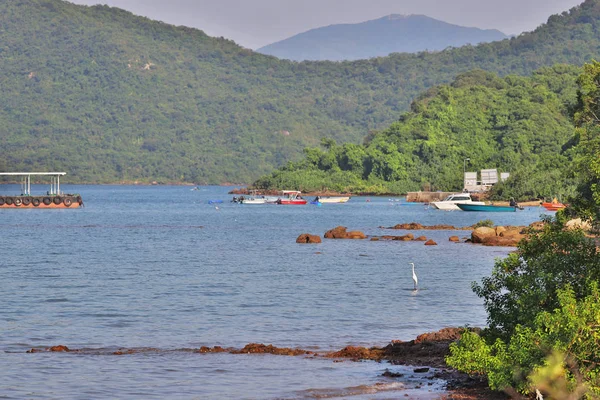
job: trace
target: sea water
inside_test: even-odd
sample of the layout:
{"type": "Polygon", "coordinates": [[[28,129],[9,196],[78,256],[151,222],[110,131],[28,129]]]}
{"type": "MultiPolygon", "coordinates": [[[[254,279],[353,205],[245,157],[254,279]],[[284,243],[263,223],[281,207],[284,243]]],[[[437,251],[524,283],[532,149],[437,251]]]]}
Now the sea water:
{"type": "MultiPolygon", "coordinates": [[[[274,205],[243,205],[230,203],[229,187],[141,186],[62,186],[63,191],[81,193],[85,206],[80,209],[0,209],[0,398],[81,399],[126,398],[243,398],[252,399],[347,398],[437,398],[443,390],[443,382],[433,379],[425,386],[413,379],[412,368],[373,362],[338,362],[320,357],[291,357],[267,355],[200,354],[192,351],[202,346],[242,347],[249,342],[319,351],[339,350],[345,346],[384,346],[394,339],[411,340],[419,334],[451,326],[484,326],[486,317],[481,300],[471,291],[471,283],[489,275],[496,259],[504,257],[513,249],[449,242],[449,236],[468,237],[469,231],[413,231],[436,241],[439,246],[424,246],[422,242],[351,240],[325,240],[320,244],[295,244],[300,233],[322,234],[339,225],[371,235],[408,233],[381,228],[407,222],[467,226],[488,218],[498,225],[527,225],[546,213],[541,207],[513,213],[477,213],[440,211],[399,198],[353,197],[348,203],[298,206],[274,205]],[[43,349],[56,345],[85,350],[80,353],[25,353],[31,349],[43,349]],[[410,261],[415,264],[420,290],[414,293],[410,261]],[[404,378],[384,378],[384,370],[406,374],[404,378]],[[134,354],[112,355],[120,349],[136,349],[134,354]]],[[[0,185],[1,193],[18,194],[18,186],[0,185]]]]}

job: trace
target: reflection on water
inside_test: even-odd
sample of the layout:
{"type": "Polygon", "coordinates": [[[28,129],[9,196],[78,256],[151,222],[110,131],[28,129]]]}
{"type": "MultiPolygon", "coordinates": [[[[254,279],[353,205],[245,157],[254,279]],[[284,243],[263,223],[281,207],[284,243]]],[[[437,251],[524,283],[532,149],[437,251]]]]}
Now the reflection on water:
{"type": "MultiPolygon", "coordinates": [[[[0,393],[13,397],[60,398],[121,398],[178,397],[294,398],[326,396],[368,396],[354,391],[369,386],[368,398],[392,398],[387,385],[428,395],[429,389],[411,389],[409,379],[390,382],[379,375],[388,365],[270,356],[198,355],[179,352],[121,356],[83,355],[47,353],[25,354],[26,349],[62,344],[74,348],[156,347],[163,350],[216,345],[240,347],[252,342],[324,350],[338,349],[348,345],[383,346],[393,339],[409,340],[421,333],[449,326],[483,325],[486,318],[479,299],[470,291],[471,282],[489,274],[495,258],[504,256],[512,249],[483,247],[448,241],[449,236],[467,237],[468,232],[432,231],[413,232],[434,239],[439,246],[425,247],[422,242],[326,240],[318,245],[298,245],[294,240],[302,233],[319,234],[339,225],[371,235],[398,234],[378,227],[407,222],[464,226],[489,218],[497,224],[524,225],[536,220],[543,211],[539,209],[496,215],[440,211],[379,198],[352,198],[349,203],[308,206],[242,205],[229,203],[228,187],[202,187],[196,192],[185,187],[80,186],[68,188],[82,194],[86,207],[76,210],[0,210],[2,236],[0,350],[7,352],[0,359],[0,393]],[[414,293],[410,263],[414,261],[420,288],[414,293]],[[223,200],[217,211],[208,200],[223,200]]],[[[0,185],[2,193],[11,191],[0,185]]]]}

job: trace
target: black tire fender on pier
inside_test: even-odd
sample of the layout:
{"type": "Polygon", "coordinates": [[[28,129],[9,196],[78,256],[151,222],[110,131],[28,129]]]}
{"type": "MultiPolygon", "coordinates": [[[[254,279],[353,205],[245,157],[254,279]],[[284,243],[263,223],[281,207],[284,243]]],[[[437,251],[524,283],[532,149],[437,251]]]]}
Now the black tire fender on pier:
{"type": "Polygon", "coordinates": [[[50,205],[52,202],[52,200],[48,197],[44,197],[43,199],[43,203],[46,205],[50,205]]]}
{"type": "Polygon", "coordinates": [[[33,198],[31,202],[34,207],[38,207],[40,204],[40,200],[37,198],[33,198]]]}
{"type": "Polygon", "coordinates": [[[65,199],[64,197],[63,203],[66,207],[70,207],[72,203],[72,199],[68,197],[66,197],[65,199]]]}
{"type": "Polygon", "coordinates": [[[53,200],[54,204],[56,205],[60,205],[62,201],[62,198],[59,196],[55,196],[53,200]]]}
{"type": "Polygon", "coordinates": [[[11,205],[13,205],[14,201],[15,200],[11,197],[7,197],[5,201],[6,204],[10,206],[11,205]]]}
{"type": "Polygon", "coordinates": [[[0,197],[0,206],[3,206],[5,204],[5,200],[4,197],[0,197]]]}
{"type": "Polygon", "coordinates": [[[22,204],[25,206],[29,206],[31,203],[31,198],[29,197],[23,197],[22,200],[22,204]]]}
{"type": "Polygon", "coordinates": [[[18,207],[22,205],[22,203],[23,203],[21,198],[15,198],[14,201],[14,205],[18,207]]]}

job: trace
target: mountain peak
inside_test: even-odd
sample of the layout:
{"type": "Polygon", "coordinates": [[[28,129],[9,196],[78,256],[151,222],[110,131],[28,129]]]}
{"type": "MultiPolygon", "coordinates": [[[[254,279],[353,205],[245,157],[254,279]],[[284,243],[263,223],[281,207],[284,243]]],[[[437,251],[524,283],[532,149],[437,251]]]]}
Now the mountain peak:
{"type": "Polygon", "coordinates": [[[336,61],[365,59],[387,55],[391,53],[414,53],[422,51],[440,51],[449,47],[458,47],[468,44],[475,44],[500,40],[508,37],[501,31],[464,27],[448,23],[423,15],[390,14],[381,18],[354,24],[336,24],[310,30],[273,44],[257,49],[257,52],[295,61],[312,60],[325,60],[336,61]]]}

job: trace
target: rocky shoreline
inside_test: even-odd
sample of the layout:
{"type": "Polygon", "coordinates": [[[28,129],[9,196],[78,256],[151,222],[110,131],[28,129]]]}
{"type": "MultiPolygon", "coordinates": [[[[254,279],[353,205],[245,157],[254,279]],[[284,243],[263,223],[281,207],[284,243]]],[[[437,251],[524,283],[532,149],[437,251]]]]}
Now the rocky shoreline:
{"type": "MultiPolygon", "coordinates": [[[[204,354],[215,353],[246,354],[266,354],[295,357],[300,356],[311,358],[327,358],[335,361],[341,361],[345,360],[357,362],[367,360],[382,362],[386,362],[392,365],[417,366],[412,370],[416,375],[428,373],[432,369],[436,370],[433,374],[423,378],[424,381],[430,379],[441,379],[447,382],[447,393],[440,397],[445,400],[474,400],[478,399],[503,400],[510,398],[503,393],[491,391],[487,386],[485,380],[477,377],[471,377],[447,366],[444,359],[449,353],[449,347],[451,343],[459,339],[465,328],[444,328],[439,331],[420,335],[416,339],[406,342],[395,339],[385,347],[363,347],[349,346],[337,351],[324,352],[314,351],[297,348],[280,348],[269,344],[253,343],[248,344],[242,348],[225,348],[221,346],[164,350],[149,347],[143,348],[95,349],[86,348],[82,349],[71,349],[64,345],[59,345],[46,348],[33,348],[26,353],[46,353],[50,352],[79,354],[123,356],[136,354],[170,352],[183,352],[204,354]]],[[[386,369],[382,375],[390,379],[397,379],[402,382],[402,375],[393,373],[386,369]]]]}
{"type": "MultiPolygon", "coordinates": [[[[527,226],[497,226],[493,227],[481,226],[456,227],[449,225],[424,226],[415,222],[409,223],[398,224],[392,227],[386,227],[380,226],[381,229],[414,230],[450,230],[471,231],[471,235],[463,241],[469,243],[479,244],[487,246],[497,246],[514,247],[529,234],[538,230],[543,226],[543,222],[535,222],[527,226]]],[[[373,235],[369,236],[360,231],[354,230],[349,232],[345,226],[338,226],[326,232],[323,236],[324,239],[368,239],[371,241],[381,241],[385,240],[396,241],[421,241],[428,246],[437,246],[436,242],[422,235],[417,237],[411,233],[403,235],[373,235]]],[[[322,243],[321,236],[308,233],[302,233],[296,238],[296,243],[305,244],[315,244],[322,243]]],[[[459,244],[461,240],[457,235],[451,235],[448,240],[459,244]]]]}

